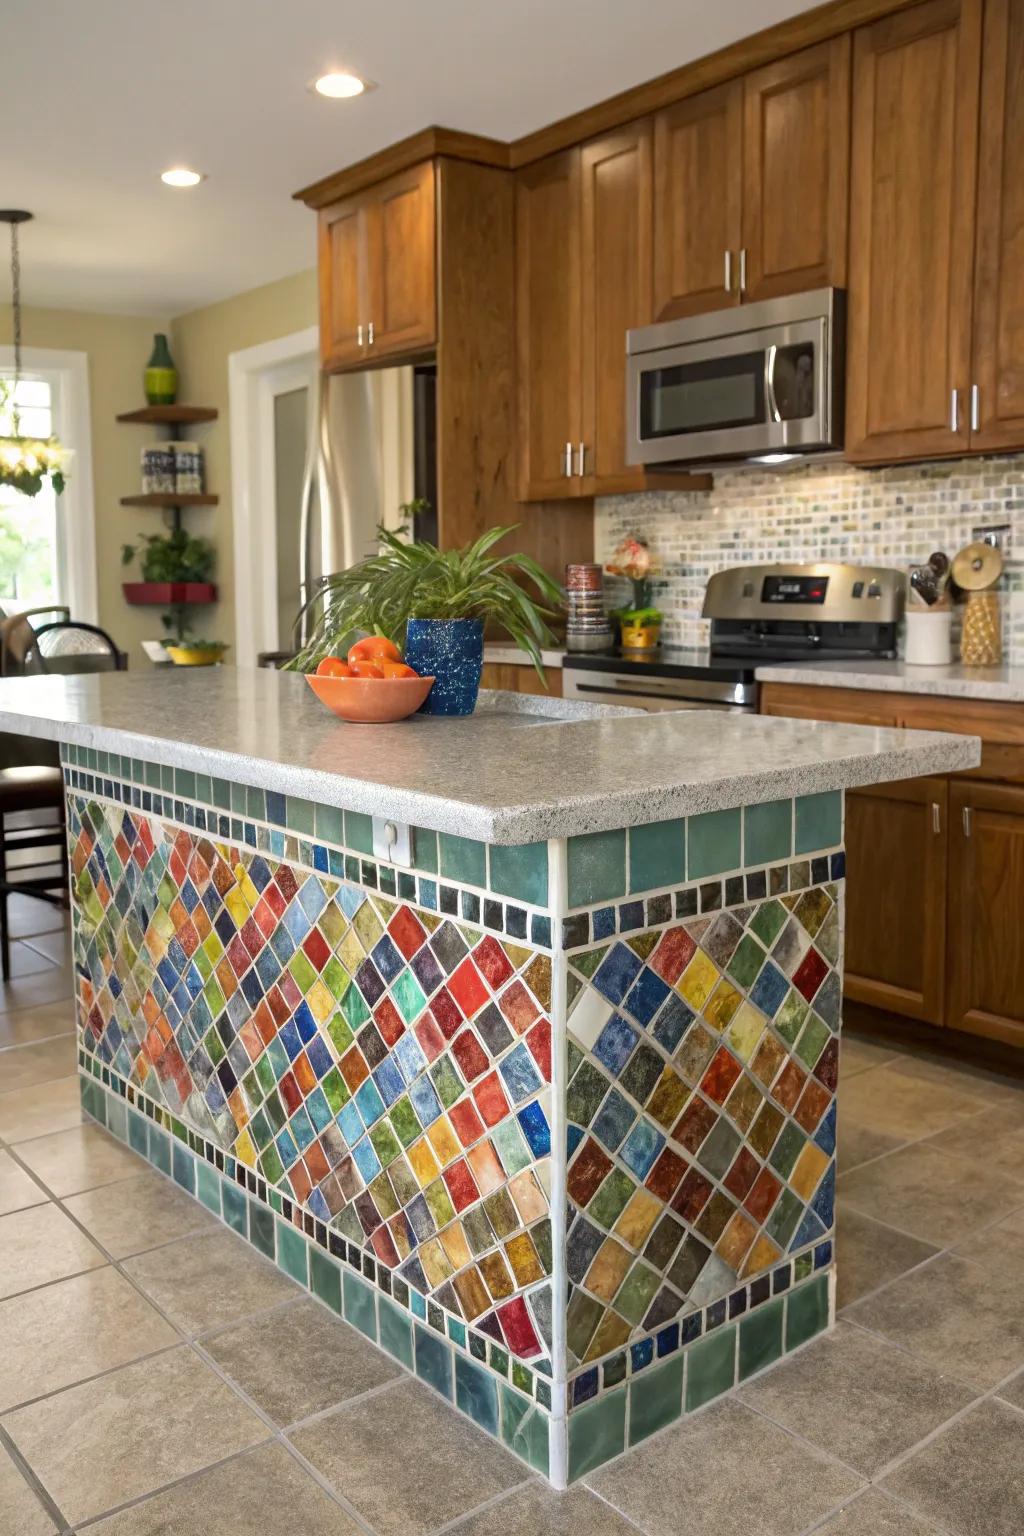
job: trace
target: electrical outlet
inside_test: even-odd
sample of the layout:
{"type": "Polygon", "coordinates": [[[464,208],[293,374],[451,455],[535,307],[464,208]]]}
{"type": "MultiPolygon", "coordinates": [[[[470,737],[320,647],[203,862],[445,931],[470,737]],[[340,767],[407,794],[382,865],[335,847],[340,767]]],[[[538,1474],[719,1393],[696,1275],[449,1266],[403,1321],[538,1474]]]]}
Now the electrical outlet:
{"type": "Polygon", "coordinates": [[[999,550],[1006,557],[1011,553],[1012,526],[1009,522],[996,525],[983,525],[972,528],[972,541],[988,543],[999,550]]]}

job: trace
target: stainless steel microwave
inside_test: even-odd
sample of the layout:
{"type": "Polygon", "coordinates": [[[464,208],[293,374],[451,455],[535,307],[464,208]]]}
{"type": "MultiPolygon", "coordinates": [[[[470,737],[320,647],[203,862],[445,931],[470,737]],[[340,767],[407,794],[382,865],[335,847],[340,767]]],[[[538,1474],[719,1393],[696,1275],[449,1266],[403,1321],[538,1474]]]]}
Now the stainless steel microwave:
{"type": "Polygon", "coordinates": [[[835,452],[842,448],[845,296],[841,289],[825,288],[654,325],[627,332],[627,459],[632,464],[681,466],[748,460],[775,462],[791,456],[835,452]]]}

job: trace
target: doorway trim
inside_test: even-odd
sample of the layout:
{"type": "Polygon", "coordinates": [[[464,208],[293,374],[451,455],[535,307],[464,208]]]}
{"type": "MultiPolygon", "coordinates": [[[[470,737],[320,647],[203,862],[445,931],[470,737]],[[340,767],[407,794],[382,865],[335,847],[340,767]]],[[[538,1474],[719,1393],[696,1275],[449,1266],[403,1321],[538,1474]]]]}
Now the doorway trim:
{"type": "Polygon", "coordinates": [[[278,649],[274,420],[274,397],[306,385],[314,390],[319,366],[319,334],[316,325],[295,333],[229,354],[228,363],[235,601],[235,658],[238,665],[252,666],[260,652],[278,649]]]}

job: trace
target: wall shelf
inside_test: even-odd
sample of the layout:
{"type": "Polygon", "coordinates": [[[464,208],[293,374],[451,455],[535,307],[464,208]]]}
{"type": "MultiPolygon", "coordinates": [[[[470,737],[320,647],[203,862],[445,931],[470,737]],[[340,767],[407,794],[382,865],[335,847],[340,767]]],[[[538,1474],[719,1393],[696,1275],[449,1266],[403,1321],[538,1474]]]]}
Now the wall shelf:
{"type": "Polygon", "coordinates": [[[217,505],[220,499],[216,494],[202,493],[183,493],[167,492],[165,493],[145,493],[120,498],[120,505],[125,506],[159,509],[217,505]]]}
{"type": "Polygon", "coordinates": [[[129,412],[118,414],[116,420],[121,423],[144,424],[188,425],[213,422],[218,419],[218,411],[214,408],[176,404],[148,406],[129,412]]]}
{"type": "Polygon", "coordinates": [[[153,582],[139,581],[122,583],[122,588],[125,599],[130,605],[156,605],[165,606],[204,605],[217,602],[217,588],[215,584],[206,582],[153,582]]]}

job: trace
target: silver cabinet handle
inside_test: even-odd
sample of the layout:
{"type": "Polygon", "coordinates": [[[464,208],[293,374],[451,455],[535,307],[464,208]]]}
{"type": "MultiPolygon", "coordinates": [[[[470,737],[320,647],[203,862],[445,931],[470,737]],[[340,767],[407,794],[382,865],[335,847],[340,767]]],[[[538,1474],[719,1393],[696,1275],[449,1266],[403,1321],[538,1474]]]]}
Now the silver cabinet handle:
{"type": "Polygon", "coordinates": [[[584,442],[580,441],[577,447],[577,475],[582,478],[585,473],[585,460],[586,446],[584,442]]]}
{"type": "Polygon", "coordinates": [[[563,472],[566,477],[572,477],[572,466],[573,450],[572,443],[567,441],[565,445],[564,454],[563,472]]]}
{"type": "Polygon", "coordinates": [[[373,346],[374,342],[374,324],[372,320],[368,323],[367,334],[368,346],[373,346]]]}
{"type": "Polygon", "coordinates": [[[732,252],[728,248],[724,253],[724,287],[726,292],[732,292],[732,252]]]}
{"type": "Polygon", "coordinates": [[[931,807],[932,811],[932,829],[934,834],[937,835],[941,833],[941,810],[939,802],[933,802],[931,807]]]}
{"type": "Polygon", "coordinates": [[[739,255],[739,291],[742,295],[746,290],[747,284],[746,268],[747,264],[747,255],[746,248],[741,248],[739,255]]]}
{"type": "Polygon", "coordinates": [[[964,806],[962,812],[962,825],[964,837],[970,837],[972,830],[972,808],[969,806],[964,806]]]}
{"type": "Polygon", "coordinates": [[[951,391],[950,416],[950,429],[954,434],[959,432],[959,390],[954,387],[951,391]]]}
{"type": "Polygon", "coordinates": [[[361,322],[357,326],[357,344],[361,349],[364,344],[364,328],[361,322]]]}
{"type": "Polygon", "coordinates": [[[971,388],[970,405],[970,424],[972,432],[977,432],[980,427],[980,390],[978,384],[974,383],[971,388]]]}

